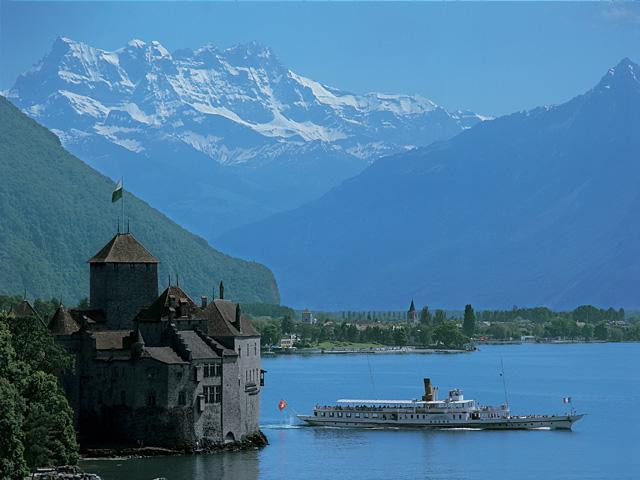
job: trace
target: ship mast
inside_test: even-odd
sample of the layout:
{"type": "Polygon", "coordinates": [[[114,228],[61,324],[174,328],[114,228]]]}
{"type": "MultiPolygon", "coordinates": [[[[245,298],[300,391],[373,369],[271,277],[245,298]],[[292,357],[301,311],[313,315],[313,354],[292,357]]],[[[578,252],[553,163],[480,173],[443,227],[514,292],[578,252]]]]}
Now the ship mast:
{"type": "Polygon", "coordinates": [[[508,410],[509,408],[509,404],[507,392],[506,381],[504,371],[503,359],[501,356],[501,372],[500,374],[502,378],[504,392],[505,402],[508,410]]]}

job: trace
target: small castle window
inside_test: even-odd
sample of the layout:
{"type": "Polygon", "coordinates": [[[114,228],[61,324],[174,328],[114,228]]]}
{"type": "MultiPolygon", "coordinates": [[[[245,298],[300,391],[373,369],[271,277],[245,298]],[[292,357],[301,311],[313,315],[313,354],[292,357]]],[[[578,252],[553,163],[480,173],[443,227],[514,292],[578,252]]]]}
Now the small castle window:
{"type": "Polygon", "coordinates": [[[220,368],[221,368],[220,364],[205,364],[204,367],[204,377],[215,377],[220,376],[220,368]]]}
{"type": "Polygon", "coordinates": [[[182,406],[186,405],[186,393],[183,389],[183,391],[180,391],[178,397],[178,404],[182,406]]]}
{"type": "Polygon", "coordinates": [[[221,386],[203,386],[203,391],[205,402],[209,404],[212,403],[220,403],[221,399],[221,386]]]}
{"type": "Polygon", "coordinates": [[[126,405],[126,391],[122,390],[120,393],[120,401],[121,405],[126,405]]]}
{"type": "Polygon", "coordinates": [[[131,271],[135,270],[135,264],[133,263],[128,264],[130,265],[130,269],[131,271]]]}
{"type": "Polygon", "coordinates": [[[149,406],[151,407],[156,405],[156,393],[154,390],[150,390],[149,392],[148,390],[147,401],[147,406],[149,406]]]}

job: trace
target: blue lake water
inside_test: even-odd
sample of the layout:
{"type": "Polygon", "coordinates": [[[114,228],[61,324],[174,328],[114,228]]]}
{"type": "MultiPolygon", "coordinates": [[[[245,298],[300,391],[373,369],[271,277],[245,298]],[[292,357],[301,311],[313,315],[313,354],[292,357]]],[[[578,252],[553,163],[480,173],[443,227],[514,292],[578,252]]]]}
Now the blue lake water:
{"type": "Polygon", "coordinates": [[[261,425],[271,444],[260,451],[146,459],[83,461],[85,470],[100,474],[104,480],[149,480],[162,476],[169,480],[242,479],[473,479],[640,479],[640,344],[631,344],[594,344],[483,346],[478,352],[450,355],[441,354],[286,356],[263,359],[263,367],[268,371],[262,395],[261,425]],[[304,427],[298,425],[293,414],[310,412],[315,404],[331,403],[340,398],[418,398],[422,393],[422,377],[430,377],[444,396],[449,388],[462,387],[466,396],[487,404],[503,404],[504,392],[499,370],[503,359],[509,401],[513,414],[566,413],[561,397],[571,396],[576,410],[589,413],[569,431],[478,431],[360,430],[304,427]],[[285,399],[289,406],[283,413],[276,408],[280,399],[285,399]]]}

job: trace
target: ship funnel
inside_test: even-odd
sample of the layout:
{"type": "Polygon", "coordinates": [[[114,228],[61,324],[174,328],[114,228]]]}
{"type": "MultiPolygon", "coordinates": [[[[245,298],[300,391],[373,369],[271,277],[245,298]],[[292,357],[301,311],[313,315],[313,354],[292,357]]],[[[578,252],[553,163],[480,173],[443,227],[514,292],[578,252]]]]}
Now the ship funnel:
{"type": "Polygon", "coordinates": [[[434,393],[433,388],[431,384],[430,378],[423,378],[425,393],[422,398],[423,401],[433,401],[434,399],[434,393]]]}

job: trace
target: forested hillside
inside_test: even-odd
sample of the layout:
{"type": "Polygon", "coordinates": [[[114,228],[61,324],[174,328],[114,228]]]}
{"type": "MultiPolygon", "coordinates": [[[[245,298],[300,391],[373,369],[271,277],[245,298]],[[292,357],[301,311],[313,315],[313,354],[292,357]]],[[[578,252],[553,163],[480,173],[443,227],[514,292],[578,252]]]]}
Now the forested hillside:
{"type": "MultiPolygon", "coordinates": [[[[71,305],[88,295],[88,266],[85,262],[116,234],[120,204],[111,204],[112,182],[63,149],[57,137],[22,113],[4,98],[0,96],[0,170],[2,174],[0,185],[0,294],[20,294],[25,290],[30,297],[59,298],[71,305]]],[[[262,265],[228,256],[210,247],[205,240],[190,233],[138,198],[125,191],[126,214],[132,232],[160,261],[160,286],[166,284],[169,274],[179,275],[181,285],[193,296],[210,294],[214,285],[224,280],[227,297],[245,302],[279,303],[279,293],[272,273],[262,265]]],[[[183,192],[167,190],[164,195],[179,197],[183,192]]]]}

